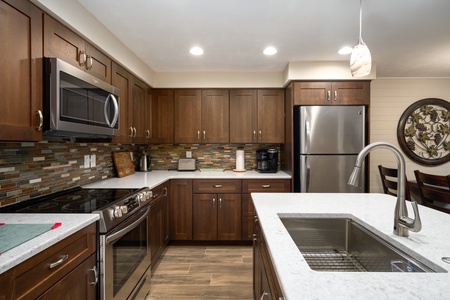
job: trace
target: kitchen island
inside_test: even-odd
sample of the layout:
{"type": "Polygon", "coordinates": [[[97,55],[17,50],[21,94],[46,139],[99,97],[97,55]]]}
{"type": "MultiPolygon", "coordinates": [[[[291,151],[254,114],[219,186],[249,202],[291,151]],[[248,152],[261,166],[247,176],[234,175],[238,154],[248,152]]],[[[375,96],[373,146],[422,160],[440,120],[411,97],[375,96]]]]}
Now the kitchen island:
{"type": "MultiPolygon", "coordinates": [[[[444,263],[441,258],[450,255],[450,215],[433,210],[423,206],[419,206],[420,215],[422,219],[423,227],[419,233],[410,232],[409,237],[400,237],[393,234],[393,223],[396,198],[388,195],[380,194],[325,194],[305,193],[283,194],[273,193],[265,194],[255,192],[252,196],[261,229],[266,242],[271,262],[283,295],[287,300],[301,299],[449,299],[450,291],[450,264],[444,263]],[[392,239],[391,243],[403,245],[434,263],[447,271],[443,273],[393,273],[371,272],[366,273],[348,272],[320,272],[311,270],[281,221],[279,215],[289,215],[327,217],[354,217],[381,233],[382,238],[392,239]]],[[[411,205],[407,203],[409,215],[413,216],[411,205]]]]}

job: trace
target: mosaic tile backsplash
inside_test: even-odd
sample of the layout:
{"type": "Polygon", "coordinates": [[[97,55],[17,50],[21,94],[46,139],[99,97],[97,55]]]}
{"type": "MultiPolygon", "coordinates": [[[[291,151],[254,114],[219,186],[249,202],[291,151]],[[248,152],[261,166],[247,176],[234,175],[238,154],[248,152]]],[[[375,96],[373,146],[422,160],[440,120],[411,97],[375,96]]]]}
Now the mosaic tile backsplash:
{"type": "Polygon", "coordinates": [[[212,144],[138,145],[103,143],[80,143],[62,139],[60,140],[46,140],[39,142],[0,142],[0,206],[11,204],[15,202],[28,200],[33,198],[104,179],[117,176],[112,159],[112,152],[124,151],[133,153],[133,162],[138,170],[140,154],[145,150],[151,158],[151,169],[156,170],[176,170],[178,159],[186,157],[186,151],[192,151],[192,157],[196,159],[196,168],[221,168],[227,170],[235,169],[237,148],[245,150],[245,165],[247,170],[256,169],[256,150],[272,148],[279,149],[279,144],[271,145],[257,144],[235,145],[212,144]],[[87,168],[84,167],[84,155],[96,155],[96,166],[87,168]]]}

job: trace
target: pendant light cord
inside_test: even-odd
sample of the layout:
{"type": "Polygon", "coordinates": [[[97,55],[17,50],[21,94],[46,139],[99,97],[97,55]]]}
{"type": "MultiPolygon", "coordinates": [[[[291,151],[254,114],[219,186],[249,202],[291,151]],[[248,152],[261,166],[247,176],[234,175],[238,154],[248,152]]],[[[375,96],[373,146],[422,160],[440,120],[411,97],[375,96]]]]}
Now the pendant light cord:
{"type": "Polygon", "coordinates": [[[359,39],[359,44],[364,44],[362,40],[362,0],[360,0],[360,24],[359,39]]]}

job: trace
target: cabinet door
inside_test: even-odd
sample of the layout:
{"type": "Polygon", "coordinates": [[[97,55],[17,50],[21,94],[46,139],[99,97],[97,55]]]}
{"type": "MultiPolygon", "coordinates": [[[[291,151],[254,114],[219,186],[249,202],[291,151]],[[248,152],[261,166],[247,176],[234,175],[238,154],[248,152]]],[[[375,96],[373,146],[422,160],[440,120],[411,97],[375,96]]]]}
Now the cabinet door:
{"type": "Polygon", "coordinates": [[[217,218],[218,194],[193,194],[193,236],[194,240],[217,240],[217,218]]]}
{"type": "Polygon", "coordinates": [[[120,112],[119,123],[119,127],[120,135],[112,139],[116,142],[130,142],[132,139],[133,131],[131,119],[133,115],[127,113],[132,110],[132,97],[131,93],[132,79],[132,75],[126,70],[117,64],[113,62],[112,69],[112,85],[120,89],[119,102],[120,112]]]}
{"type": "Polygon", "coordinates": [[[192,240],[192,206],[193,208],[192,199],[192,180],[184,180],[179,179],[170,181],[170,197],[169,199],[170,203],[169,207],[170,229],[170,240],[192,240]]]}
{"type": "Polygon", "coordinates": [[[254,229],[253,222],[254,224],[254,208],[251,196],[251,194],[242,194],[242,202],[241,207],[242,205],[242,210],[241,229],[242,227],[241,234],[241,239],[244,240],[252,240],[254,229]]]}
{"type": "Polygon", "coordinates": [[[170,221],[169,217],[170,209],[169,203],[170,199],[169,188],[169,183],[165,183],[164,182],[162,192],[163,190],[163,197],[162,201],[163,211],[164,229],[163,233],[164,241],[164,245],[168,244],[170,240],[170,221]]]}
{"type": "Polygon", "coordinates": [[[294,82],[294,105],[331,105],[331,82],[294,82]]]}
{"type": "Polygon", "coordinates": [[[175,90],[174,95],[174,143],[201,143],[201,91],[199,90],[184,89],[182,90],[175,90]]]}
{"type": "Polygon", "coordinates": [[[230,90],[230,143],[257,143],[257,90],[230,90]]]}
{"type": "Polygon", "coordinates": [[[46,299],[50,300],[55,299],[81,299],[92,300],[97,299],[97,288],[99,277],[98,270],[94,271],[96,268],[96,255],[92,254],[91,256],[67,275],[38,298],[40,300],[46,299]]]}
{"type": "Polygon", "coordinates": [[[258,143],[284,143],[284,90],[258,90],[258,100],[257,104],[258,108],[258,143]]]}
{"type": "Polygon", "coordinates": [[[99,50],[89,44],[82,38],[71,30],[63,25],[53,18],[46,14],[44,16],[44,57],[57,57],[74,66],[108,83],[111,83],[111,76],[112,60],[99,50]]]}
{"type": "Polygon", "coordinates": [[[148,142],[150,137],[150,112],[146,110],[149,109],[149,105],[147,105],[148,93],[148,86],[144,83],[135,77],[132,77],[132,110],[127,113],[129,113],[129,117],[133,125],[132,126],[134,131],[133,138],[135,142],[148,142]]]}
{"type": "Polygon", "coordinates": [[[370,81],[350,81],[348,82],[333,82],[332,86],[332,90],[333,104],[341,104],[370,105],[370,81]]]}
{"type": "Polygon", "coordinates": [[[201,126],[202,143],[229,143],[229,90],[202,90],[201,120],[202,128],[201,126]]]}
{"type": "Polygon", "coordinates": [[[218,194],[218,210],[217,233],[217,240],[241,240],[241,194],[218,194]]]}
{"type": "MultiPolygon", "coordinates": [[[[150,236],[149,236],[151,252],[151,261],[152,266],[156,266],[157,261],[162,252],[163,246],[163,231],[164,229],[163,218],[162,195],[157,195],[158,199],[153,199],[150,206],[150,226],[149,230],[150,236]]],[[[159,189],[157,189],[159,194],[159,189]]]]}
{"type": "Polygon", "coordinates": [[[165,89],[157,89],[152,92],[151,104],[152,126],[152,143],[165,143],[172,144],[174,140],[174,98],[174,94],[173,90],[165,89]]]}
{"type": "Polygon", "coordinates": [[[42,12],[29,1],[5,1],[12,4],[0,3],[0,60],[2,76],[0,82],[0,140],[37,141],[42,140],[42,129],[40,125],[41,121],[39,113],[42,113],[42,88],[43,84],[42,49],[42,12]]]}
{"type": "Polygon", "coordinates": [[[86,45],[85,41],[79,36],[53,18],[46,14],[44,16],[44,56],[49,57],[57,57],[74,66],[84,70],[86,69],[85,62],[80,61],[80,54],[85,53],[86,45]]]}

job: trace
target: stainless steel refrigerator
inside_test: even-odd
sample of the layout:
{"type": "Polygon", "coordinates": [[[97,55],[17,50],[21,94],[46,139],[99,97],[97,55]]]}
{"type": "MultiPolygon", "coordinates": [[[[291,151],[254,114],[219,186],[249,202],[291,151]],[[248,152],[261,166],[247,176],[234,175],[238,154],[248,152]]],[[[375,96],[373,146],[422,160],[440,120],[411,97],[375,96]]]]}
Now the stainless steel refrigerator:
{"type": "Polygon", "coordinates": [[[299,192],[346,193],[365,192],[365,168],[363,168],[359,187],[346,185],[355,163],[357,155],[365,146],[365,106],[296,106],[294,110],[294,147],[295,151],[294,184],[294,191],[299,192]]]}

